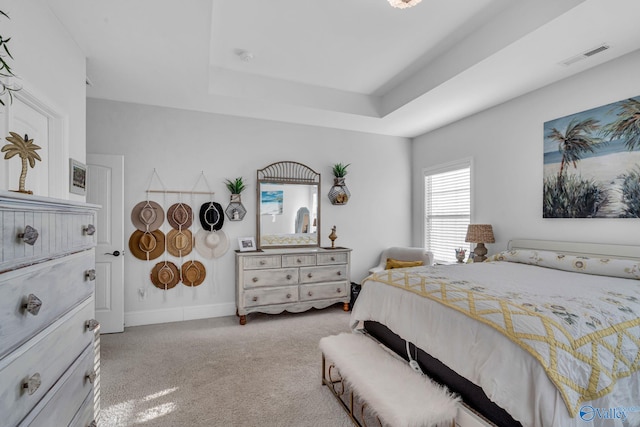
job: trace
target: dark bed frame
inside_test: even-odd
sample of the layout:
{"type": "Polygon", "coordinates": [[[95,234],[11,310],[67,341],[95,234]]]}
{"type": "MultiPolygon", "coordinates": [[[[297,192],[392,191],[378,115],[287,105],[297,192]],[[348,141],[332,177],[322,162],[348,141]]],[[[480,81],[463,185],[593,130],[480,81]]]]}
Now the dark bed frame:
{"type": "MultiPolygon", "coordinates": [[[[521,423],[515,420],[503,409],[490,400],[479,386],[472,383],[449,368],[440,361],[418,348],[417,353],[417,360],[423,372],[435,381],[448,387],[450,391],[459,395],[465,403],[480,415],[498,427],[522,427],[521,423]]],[[[367,333],[404,359],[408,361],[405,341],[385,326],[377,322],[371,321],[364,321],[364,327],[367,333]]],[[[413,355],[416,348],[410,343],[410,350],[413,355]]]]}

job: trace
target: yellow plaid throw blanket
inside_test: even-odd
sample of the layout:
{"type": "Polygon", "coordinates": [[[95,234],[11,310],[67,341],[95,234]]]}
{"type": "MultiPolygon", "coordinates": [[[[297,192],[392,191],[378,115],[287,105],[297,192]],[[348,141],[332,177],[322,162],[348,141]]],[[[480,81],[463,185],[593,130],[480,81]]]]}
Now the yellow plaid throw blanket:
{"type": "Polygon", "coordinates": [[[640,319],[636,313],[640,313],[640,299],[631,294],[625,295],[604,291],[599,301],[588,300],[562,301],[544,301],[532,292],[521,292],[498,291],[464,280],[452,280],[442,276],[437,269],[426,268],[389,270],[374,275],[364,281],[373,280],[414,293],[445,305],[494,328],[524,349],[540,362],[549,377],[561,394],[571,416],[575,417],[583,403],[603,396],[611,391],[617,379],[628,376],[640,369],[640,319]]]}

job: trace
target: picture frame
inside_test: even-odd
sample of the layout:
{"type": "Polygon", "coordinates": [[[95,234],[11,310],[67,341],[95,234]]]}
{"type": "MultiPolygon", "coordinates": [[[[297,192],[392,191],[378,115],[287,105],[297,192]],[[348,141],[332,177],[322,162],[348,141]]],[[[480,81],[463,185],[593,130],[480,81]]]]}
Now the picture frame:
{"type": "Polygon", "coordinates": [[[256,247],[255,238],[253,237],[240,237],[238,238],[239,248],[240,252],[255,251],[256,251],[256,247]]]}
{"type": "Polygon", "coordinates": [[[74,159],[70,158],[69,161],[69,189],[70,193],[81,195],[86,195],[87,173],[87,169],[86,165],[74,159]]]}

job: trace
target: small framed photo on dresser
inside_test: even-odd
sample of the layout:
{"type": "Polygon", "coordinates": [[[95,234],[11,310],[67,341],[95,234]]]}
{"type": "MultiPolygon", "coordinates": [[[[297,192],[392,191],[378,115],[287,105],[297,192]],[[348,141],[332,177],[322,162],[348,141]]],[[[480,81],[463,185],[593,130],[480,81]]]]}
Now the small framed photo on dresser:
{"type": "Polygon", "coordinates": [[[69,173],[69,191],[75,194],[84,195],[86,194],[87,174],[87,169],[86,165],[78,161],[73,159],[69,159],[70,168],[69,173]]]}
{"type": "Polygon", "coordinates": [[[254,237],[239,237],[238,239],[239,245],[239,249],[241,252],[254,251],[256,250],[256,246],[254,237]]]}

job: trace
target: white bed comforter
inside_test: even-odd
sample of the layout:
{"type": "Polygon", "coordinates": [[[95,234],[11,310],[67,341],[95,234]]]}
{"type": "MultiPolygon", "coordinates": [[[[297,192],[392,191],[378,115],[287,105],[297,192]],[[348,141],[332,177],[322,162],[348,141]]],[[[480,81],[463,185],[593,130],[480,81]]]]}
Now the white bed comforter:
{"type": "MultiPolygon", "coordinates": [[[[571,417],[562,396],[538,361],[528,352],[496,330],[440,303],[408,291],[369,279],[364,284],[351,315],[351,326],[356,329],[363,320],[374,320],[387,326],[395,333],[426,351],[469,380],[482,387],[488,397],[506,410],[524,426],[565,427],[591,425],[605,427],[640,426],[640,377],[638,373],[618,379],[611,392],[600,398],[584,403],[575,417],[571,417]]],[[[494,289],[520,296],[533,291],[537,298],[548,298],[549,305],[559,319],[571,315],[571,310],[563,310],[565,302],[583,302],[602,298],[603,290],[612,295],[621,294],[629,295],[630,286],[640,299],[640,281],[629,279],[590,275],[506,262],[429,267],[429,272],[439,274],[451,281],[472,282],[482,288],[494,289]]]]}

